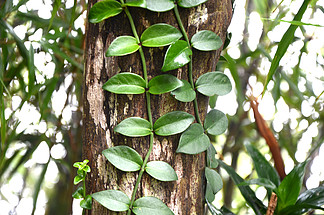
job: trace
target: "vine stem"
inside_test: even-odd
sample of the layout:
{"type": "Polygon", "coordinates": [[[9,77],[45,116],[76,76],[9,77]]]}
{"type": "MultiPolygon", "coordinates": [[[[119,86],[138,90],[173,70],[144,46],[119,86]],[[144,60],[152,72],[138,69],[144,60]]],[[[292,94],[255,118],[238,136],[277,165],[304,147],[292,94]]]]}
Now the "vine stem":
{"type": "MultiPolygon", "coordinates": [[[[132,194],[131,198],[131,202],[128,210],[127,215],[131,215],[131,210],[133,206],[138,188],[142,177],[145,170],[145,167],[148,161],[148,160],[153,148],[153,145],[154,135],[152,131],[149,138],[150,138],[149,149],[145,157],[136,181],[132,194]]],[[[138,35],[136,29],[133,19],[127,7],[125,7],[124,10],[129,20],[133,34],[136,39],[136,41],[140,46],[139,51],[142,64],[143,74],[146,85],[146,90],[148,87],[148,80],[146,64],[145,56],[141,45],[140,44],[140,40],[138,35]]],[[[147,90],[145,94],[146,95],[147,115],[152,128],[153,130],[153,125],[152,114],[151,109],[150,94],[147,90]]],[[[121,0],[122,5],[125,1],[121,0]]]]}
{"type": "MultiPolygon", "coordinates": [[[[175,4],[174,11],[179,27],[187,43],[189,48],[191,49],[191,47],[187,33],[184,27],[179,13],[177,4],[175,4]]],[[[192,55],[190,57],[190,61],[188,67],[188,76],[189,82],[193,90],[194,88],[195,90],[193,79],[193,77],[192,55]]],[[[199,114],[198,104],[197,97],[196,97],[193,102],[194,102],[194,107],[195,117],[197,122],[202,125],[202,123],[199,114]]]]}

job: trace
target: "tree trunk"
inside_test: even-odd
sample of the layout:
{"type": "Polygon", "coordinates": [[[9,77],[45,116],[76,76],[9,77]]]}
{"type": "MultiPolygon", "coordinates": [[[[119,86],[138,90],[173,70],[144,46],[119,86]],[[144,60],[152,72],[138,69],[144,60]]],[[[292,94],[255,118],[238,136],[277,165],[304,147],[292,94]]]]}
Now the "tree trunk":
{"type": "MultiPolygon", "coordinates": [[[[118,145],[127,145],[133,148],[144,157],[149,147],[149,138],[129,138],[113,132],[113,128],[124,119],[135,116],[147,119],[146,103],[144,94],[140,95],[116,95],[103,90],[102,85],[111,77],[120,72],[132,72],[143,76],[141,61],[138,53],[122,57],[105,57],[105,53],[109,45],[117,36],[126,35],[133,35],[126,15],[122,13],[99,24],[87,24],[86,39],[83,102],[83,125],[84,129],[83,140],[83,158],[90,160],[91,173],[87,177],[87,193],[92,193],[109,189],[118,189],[123,191],[130,197],[132,193],[137,176],[137,172],[133,173],[126,173],[118,170],[110,164],[102,154],[102,150],[118,145]]],[[[154,136],[154,148],[149,160],[160,160],[169,163],[175,170],[178,176],[178,180],[173,182],[160,182],[144,173],[141,183],[137,192],[136,198],[144,196],[155,196],[162,200],[175,214],[203,214],[204,206],[205,180],[204,174],[205,160],[205,154],[192,155],[176,154],[179,139],[179,135],[166,137],[154,136]]],[[[179,8],[181,17],[190,38],[195,33],[199,30],[210,30],[216,32],[224,41],[227,28],[230,22],[232,13],[231,0],[211,0],[206,3],[197,7],[190,9],[179,8]]],[[[148,27],[156,23],[167,23],[177,27],[177,23],[173,11],[162,13],[155,13],[139,8],[129,8],[134,20],[139,35],[148,27]]],[[[192,103],[181,103],[176,100],[169,93],[161,95],[151,95],[153,122],[169,111],[179,110],[194,114],[192,103]]],[[[220,50],[212,52],[193,51],[193,66],[194,80],[203,73],[214,71],[220,54],[220,50]]],[[[149,80],[157,75],[162,74],[161,69],[166,48],[144,48],[149,80]]],[[[199,95],[198,100],[201,118],[204,119],[208,105],[207,97],[199,95]]],[[[115,214],[94,201],[92,210],[87,214],[115,214]]],[[[168,73],[176,76],[180,79],[187,79],[187,66],[168,73]]],[[[90,0],[88,7],[89,10],[96,1],[90,0]]]]}

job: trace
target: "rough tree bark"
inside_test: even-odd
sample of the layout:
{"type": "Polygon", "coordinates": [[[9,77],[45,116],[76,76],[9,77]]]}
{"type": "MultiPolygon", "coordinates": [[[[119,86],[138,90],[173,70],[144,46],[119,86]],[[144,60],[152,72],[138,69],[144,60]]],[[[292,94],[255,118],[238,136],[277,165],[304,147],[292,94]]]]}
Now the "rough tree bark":
{"type": "MultiPolygon", "coordinates": [[[[108,189],[120,189],[130,197],[136,180],[137,173],[125,173],[112,166],[102,154],[103,150],[116,145],[127,145],[135,149],[144,157],[149,147],[148,138],[128,138],[114,132],[113,128],[122,120],[133,116],[141,117],[147,119],[147,115],[144,95],[118,95],[107,92],[102,89],[102,85],[111,77],[120,72],[131,72],[142,75],[140,58],[138,53],[122,57],[105,57],[105,52],[110,44],[117,36],[126,35],[133,35],[127,18],[123,12],[117,16],[99,24],[87,24],[85,56],[85,66],[83,100],[83,159],[90,159],[91,172],[87,179],[87,192],[92,193],[108,189]]],[[[176,214],[203,214],[204,206],[205,178],[204,179],[205,153],[194,155],[175,154],[178,143],[179,135],[169,137],[163,137],[155,136],[154,143],[154,148],[149,160],[161,160],[169,163],[175,170],[179,179],[174,182],[159,182],[145,174],[139,187],[136,198],[144,196],[155,196],[161,199],[176,214]]],[[[216,32],[224,42],[226,31],[232,16],[231,0],[211,0],[206,3],[195,8],[189,9],[179,8],[182,19],[190,38],[197,31],[206,29],[216,32]]],[[[130,8],[139,35],[148,27],[153,24],[162,22],[177,26],[173,11],[162,13],[155,13],[139,8],[130,8]]],[[[178,102],[169,94],[151,96],[153,122],[165,113],[176,110],[182,110],[193,114],[193,104],[178,102]]],[[[203,73],[214,71],[220,55],[220,50],[213,52],[204,52],[194,51],[193,70],[195,80],[203,73]]],[[[144,48],[147,65],[149,79],[163,73],[161,71],[165,49],[154,49],[144,48]]],[[[201,117],[203,120],[207,110],[208,102],[206,97],[199,95],[198,99],[201,117]]],[[[116,214],[107,210],[94,201],[93,208],[88,214],[116,214]]],[[[187,79],[186,66],[181,69],[169,73],[175,75],[180,79],[187,79]]],[[[88,10],[97,1],[89,0],[88,10]]]]}

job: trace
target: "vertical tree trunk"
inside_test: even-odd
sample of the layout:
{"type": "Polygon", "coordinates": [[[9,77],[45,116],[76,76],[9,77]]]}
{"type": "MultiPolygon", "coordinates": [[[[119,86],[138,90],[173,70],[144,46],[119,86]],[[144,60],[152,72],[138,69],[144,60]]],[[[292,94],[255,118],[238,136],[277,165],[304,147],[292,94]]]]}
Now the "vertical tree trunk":
{"type": "MultiPolygon", "coordinates": [[[[108,189],[119,189],[123,191],[130,197],[137,177],[137,173],[125,173],[112,166],[102,154],[103,150],[116,145],[127,145],[135,149],[144,157],[150,144],[148,138],[128,138],[114,132],[113,128],[122,120],[133,116],[147,118],[146,106],[144,94],[140,95],[116,95],[103,90],[102,85],[111,77],[120,72],[132,72],[143,76],[140,58],[138,53],[122,57],[105,57],[105,53],[109,45],[117,36],[126,35],[133,35],[126,15],[122,13],[117,16],[99,24],[87,24],[85,58],[85,66],[83,99],[83,125],[84,129],[83,142],[83,157],[90,160],[91,172],[87,179],[87,192],[92,193],[108,189]]],[[[175,170],[179,179],[174,182],[160,182],[145,174],[138,189],[136,198],[144,196],[155,196],[159,198],[176,214],[203,214],[204,207],[205,177],[204,179],[205,154],[192,155],[176,154],[175,152],[178,145],[179,135],[168,137],[155,136],[153,152],[148,160],[161,160],[170,164],[175,170]]],[[[227,28],[230,22],[232,13],[231,0],[211,0],[204,4],[192,9],[180,9],[181,17],[190,38],[197,31],[206,29],[216,32],[224,41],[227,28]]],[[[173,11],[162,13],[155,13],[139,8],[129,8],[134,20],[139,35],[148,27],[156,23],[167,23],[177,27],[177,25],[173,11]]],[[[181,103],[177,101],[169,94],[151,95],[153,122],[158,118],[168,112],[176,110],[182,110],[193,114],[193,105],[189,103],[181,103]]],[[[205,52],[193,51],[193,66],[194,80],[203,73],[214,71],[221,51],[211,52],[205,52]]],[[[152,49],[143,48],[147,62],[148,76],[149,80],[157,75],[162,74],[161,69],[166,48],[162,49],[156,48],[152,49]]],[[[208,103],[207,97],[199,96],[198,100],[202,119],[206,114],[208,103]]],[[[88,214],[113,214],[94,201],[93,208],[88,214]]],[[[187,66],[169,73],[175,75],[180,79],[187,79],[187,66]]],[[[89,0],[89,9],[97,1],[89,0]]]]}

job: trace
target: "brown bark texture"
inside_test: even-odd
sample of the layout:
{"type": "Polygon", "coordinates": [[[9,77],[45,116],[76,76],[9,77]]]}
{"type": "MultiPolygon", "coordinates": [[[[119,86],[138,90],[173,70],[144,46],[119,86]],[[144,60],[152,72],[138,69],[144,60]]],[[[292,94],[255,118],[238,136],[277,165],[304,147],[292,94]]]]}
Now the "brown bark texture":
{"type": "MultiPolygon", "coordinates": [[[[110,44],[116,37],[124,35],[133,35],[126,14],[122,13],[99,24],[87,24],[85,56],[85,65],[83,99],[83,158],[90,160],[91,173],[87,175],[87,193],[93,193],[109,189],[118,189],[124,191],[130,198],[132,193],[137,176],[137,172],[133,173],[125,173],[112,166],[102,154],[102,150],[119,145],[126,145],[132,147],[144,157],[149,147],[149,138],[129,138],[113,132],[113,128],[123,120],[129,117],[141,117],[147,119],[146,101],[144,95],[116,95],[103,90],[102,85],[111,77],[120,72],[132,72],[143,76],[142,67],[139,54],[135,53],[124,57],[105,57],[105,53],[110,44]]],[[[203,214],[204,206],[205,180],[204,176],[205,154],[189,155],[175,153],[178,145],[179,134],[167,137],[155,136],[153,150],[149,160],[160,160],[169,163],[175,170],[178,176],[178,180],[173,182],[159,182],[145,173],[137,192],[136,197],[153,196],[160,198],[175,214],[203,214]]],[[[210,30],[218,34],[224,42],[226,33],[232,14],[231,0],[211,0],[206,3],[197,7],[189,9],[179,8],[181,17],[190,39],[192,35],[200,30],[210,30]]],[[[157,23],[165,23],[178,27],[173,11],[157,13],[140,8],[129,8],[132,15],[139,35],[148,27],[157,23]]],[[[192,103],[183,103],[176,101],[169,93],[161,95],[151,95],[151,102],[153,122],[167,112],[179,110],[194,114],[192,103]]],[[[193,51],[193,67],[194,81],[203,73],[214,71],[222,49],[212,52],[193,51]]],[[[158,75],[162,74],[161,70],[164,54],[167,48],[144,48],[149,80],[158,75]]],[[[116,214],[116,212],[109,211],[94,200],[92,210],[86,213],[90,214],[116,214]]],[[[198,99],[201,120],[205,116],[208,104],[208,98],[199,94],[198,99]]],[[[187,79],[187,66],[167,73],[175,75],[180,79],[187,79]]],[[[90,0],[88,7],[89,10],[96,1],[90,0]]]]}

